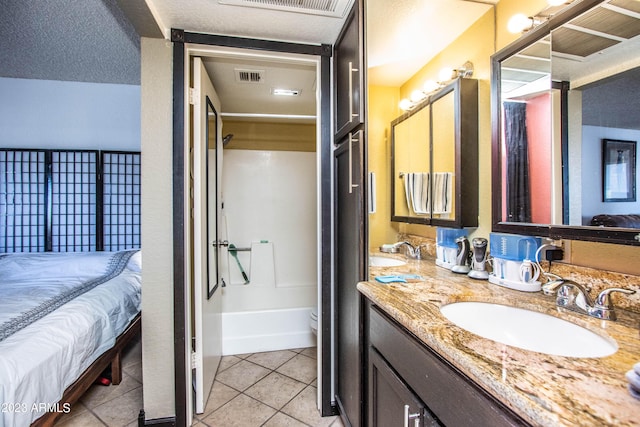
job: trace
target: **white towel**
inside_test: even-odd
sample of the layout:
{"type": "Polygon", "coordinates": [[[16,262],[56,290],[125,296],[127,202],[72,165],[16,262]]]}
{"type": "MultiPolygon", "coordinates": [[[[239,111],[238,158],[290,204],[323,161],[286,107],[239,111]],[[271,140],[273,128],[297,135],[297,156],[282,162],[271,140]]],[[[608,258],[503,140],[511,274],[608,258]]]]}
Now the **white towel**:
{"type": "Polygon", "coordinates": [[[430,214],[430,185],[429,181],[430,177],[428,173],[406,173],[403,175],[405,191],[405,195],[407,200],[407,205],[412,212],[419,215],[430,214]]]}
{"type": "Polygon", "coordinates": [[[434,181],[433,186],[433,214],[447,214],[451,213],[451,205],[452,190],[453,174],[449,172],[438,172],[433,174],[434,181]]]}

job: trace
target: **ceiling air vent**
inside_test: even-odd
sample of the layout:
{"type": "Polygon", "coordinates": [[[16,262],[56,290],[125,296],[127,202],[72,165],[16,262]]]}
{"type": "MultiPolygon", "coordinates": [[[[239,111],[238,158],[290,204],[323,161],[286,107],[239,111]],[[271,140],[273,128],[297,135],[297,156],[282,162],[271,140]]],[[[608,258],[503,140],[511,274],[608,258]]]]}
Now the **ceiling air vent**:
{"type": "Polygon", "coordinates": [[[264,71],[260,70],[240,69],[236,68],[235,70],[234,68],[236,81],[242,83],[262,83],[264,80],[264,71]]]}
{"type": "Polygon", "coordinates": [[[349,5],[352,4],[352,0],[218,0],[219,4],[243,6],[268,9],[327,16],[342,18],[345,14],[349,5]]]}

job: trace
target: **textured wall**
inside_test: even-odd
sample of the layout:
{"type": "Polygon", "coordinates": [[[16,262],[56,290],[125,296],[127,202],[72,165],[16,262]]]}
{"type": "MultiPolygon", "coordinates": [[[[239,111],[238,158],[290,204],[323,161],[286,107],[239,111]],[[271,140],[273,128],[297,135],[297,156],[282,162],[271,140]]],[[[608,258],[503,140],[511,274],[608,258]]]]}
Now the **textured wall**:
{"type": "Polygon", "coordinates": [[[2,0],[2,11],[0,18],[0,76],[34,79],[129,84],[140,84],[140,39],[132,26],[113,0],[2,0]]]}
{"type": "Polygon", "coordinates": [[[170,417],[175,414],[174,393],[173,290],[172,191],[172,53],[171,44],[163,40],[142,38],[141,90],[142,108],[142,202],[141,211],[143,259],[144,266],[142,300],[143,323],[142,327],[144,407],[147,419],[170,417]]]}
{"type": "Polygon", "coordinates": [[[140,151],[140,86],[130,85],[8,78],[0,78],[0,147],[7,148],[91,149],[140,151]]]}

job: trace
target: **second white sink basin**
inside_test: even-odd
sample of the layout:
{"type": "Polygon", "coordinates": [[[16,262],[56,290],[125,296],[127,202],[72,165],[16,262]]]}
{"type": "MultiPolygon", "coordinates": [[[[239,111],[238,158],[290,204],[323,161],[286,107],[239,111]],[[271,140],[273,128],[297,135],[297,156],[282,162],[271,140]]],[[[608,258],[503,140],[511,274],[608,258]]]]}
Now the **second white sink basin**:
{"type": "Polygon", "coordinates": [[[406,262],[392,258],[377,256],[369,256],[369,265],[373,267],[390,267],[401,266],[406,264],[406,262]]]}
{"type": "Polygon", "coordinates": [[[519,308],[497,304],[477,302],[459,302],[441,306],[441,313],[449,320],[461,328],[480,336],[507,345],[531,351],[553,355],[584,358],[595,358],[608,356],[616,352],[618,348],[616,343],[573,323],[546,314],[519,308]]]}

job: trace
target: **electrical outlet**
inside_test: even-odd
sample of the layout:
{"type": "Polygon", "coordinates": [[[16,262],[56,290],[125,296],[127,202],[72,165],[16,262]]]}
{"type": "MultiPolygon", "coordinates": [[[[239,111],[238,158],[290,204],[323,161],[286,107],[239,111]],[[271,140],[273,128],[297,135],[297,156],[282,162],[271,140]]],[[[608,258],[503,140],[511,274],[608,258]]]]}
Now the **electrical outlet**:
{"type": "Polygon", "coordinates": [[[570,259],[570,241],[558,240],[552,240],[550,238],[546,244],[551,246],[548,246],[544,249],[540,259],[552,262],[563,262],[568,263],[570,259]]]}

